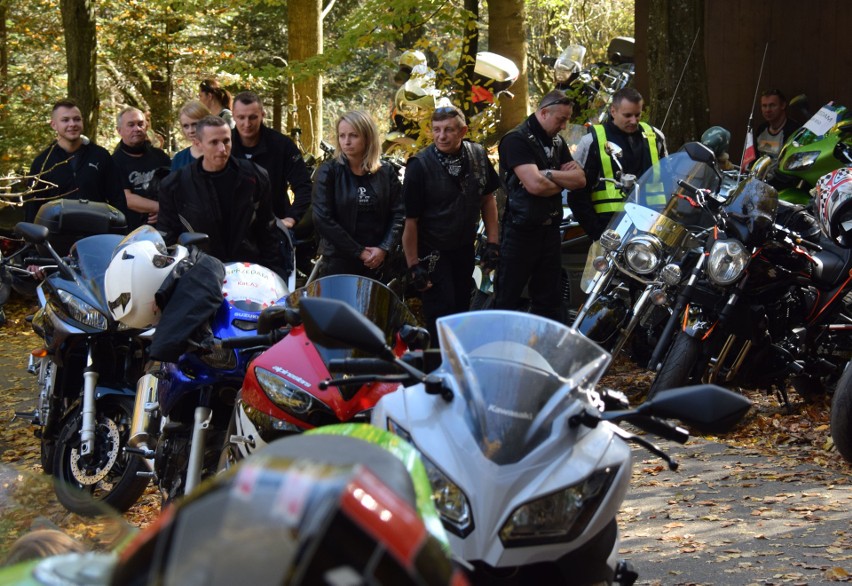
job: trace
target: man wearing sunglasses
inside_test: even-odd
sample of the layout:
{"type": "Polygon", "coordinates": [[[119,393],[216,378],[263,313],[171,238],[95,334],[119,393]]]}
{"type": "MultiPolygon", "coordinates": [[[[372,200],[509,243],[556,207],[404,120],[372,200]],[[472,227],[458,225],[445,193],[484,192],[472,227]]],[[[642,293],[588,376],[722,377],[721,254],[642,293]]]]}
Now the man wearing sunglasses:
{"type": "Polygon", "coordinates": [[[482,263],[487,268],[496,264],[498,235],[497,208],[494,193],[500,187],[499,179],[482,146],[463,139],[468,129],[463,112],[454,106],[436,108],[431,117],[433,143],[408,160],[403,188],[406,218],[402,239],[403,247],[413,286],[421,292],[422,308],[432,340],[437,342],[435,322],[437,318],[468,310],[470,301],[476,231],[481,217],[485,224],[488,245],[482,263]]]}
{"type": "Polygon", "coordinates": [[[561,241],[559,229],[562,216],[562,191],[582,188],[587,183],[581,167],[573,161],[565,142],[559,134],[571,116],[573,108],[571,100],[559,89],[545,95],[536,111],[517,127],[505,135],[499,144],[500,172],[507,189],[506,209],[503,217],[499,269],[497,274],[495,308],[517,310],[523,290],[527,286],[533,313],[558,320],[562,320],[560,288],[561,274],[561,241]]]}

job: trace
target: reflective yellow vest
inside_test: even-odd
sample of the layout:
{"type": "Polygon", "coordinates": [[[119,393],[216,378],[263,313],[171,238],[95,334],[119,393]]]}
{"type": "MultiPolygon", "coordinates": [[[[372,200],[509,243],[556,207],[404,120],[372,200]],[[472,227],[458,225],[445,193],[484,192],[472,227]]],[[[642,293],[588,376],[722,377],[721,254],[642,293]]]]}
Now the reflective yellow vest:
{"type": "MultiPolygon", "coordinates": [[[[599,214],[623,211],[625,197],[611,182],[601,182],[600,189],[593,192],[591,198],[595,212],[599,214]]],[[[603,125],[593,125],[592,127],[596,135],[599,151],[599,156],[601,163],[601,172],[603,177],[615,178],[611,159],[605,150],[607,139],[603,125]]],[[[659,161],[656,133],[651,126],[644,122],[639,122],[640,127],[648,142],[652,166],[659,161]]],[[[663,203],[665,203],[665,196],[663,196],[663,203]]]]}

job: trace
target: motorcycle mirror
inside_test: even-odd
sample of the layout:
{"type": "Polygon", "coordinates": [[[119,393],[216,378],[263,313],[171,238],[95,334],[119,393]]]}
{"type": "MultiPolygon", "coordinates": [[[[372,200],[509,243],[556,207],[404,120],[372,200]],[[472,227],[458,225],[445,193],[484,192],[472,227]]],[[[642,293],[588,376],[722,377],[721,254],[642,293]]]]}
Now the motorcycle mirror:
{"type": "Polygon", "coordinates": [[[808,98],[806,94],[798,94],[789,100],[787,104],[787,112],[791,117],[800,122],[809,118],[810,108],[808,98]]]}
{"type": "Polygon", "coordinates": [[[679,420],[688,426],[702,433],[718,434],[727,432],[739,422],[751,407],[751,401],[742,395],[715,385],[706,384],[670,389],[660,392],[637,408],[641,414],[679,420]]]}
{"type": "Polygon", "coordinates": [[[23,237],[28,242],[34,244],[42,244],[47,241],[49,234],[49,229],[45,226],[35,224],[26,222],[18,222],[15,227],[15,233],[23,237]]]}
{"type": "Polygon", "coordinates": [[[392,350],[385,344],[385,337],[381,329],[344,302],[334,299],[304,297],[299,300],[299,309],[306,333],[310,340],[327,348],[338,348],[345,349],[354,348],[384,359],[394,361],[395,357],[392,350]]]}
{"type": "Polygon", "coordinates": [[[261,335],[265,335],[276,329],[283,327],[287,325],[296,326],[301,323],[301,318],[296,312],[289,308],[281,306],[272,306],[263,310],[258,317],[257,326],[257,334],[261,335]]]}
{"type": "Polygon", "coordinates": [[[611,141],[607,141],[605,145],[605,152],[609,155],[613,157],[620,157],[623,155],[623,151],[621,147],[611,141]]]}
{"type": "Polygon", "coordinates": [[[207,234],[194,232],[184,232],[178,238],[178,244],[188,248],[192,246],[199,246],[209,238],[207,234]]]}
{"type": "Polygon", "coordinates": [[[716,160],[712,149],[699,142],[689,142],[684,145],[683,149],[689,156],[694,161],[708,164],[715,168],[716,166],[716,160]]]}

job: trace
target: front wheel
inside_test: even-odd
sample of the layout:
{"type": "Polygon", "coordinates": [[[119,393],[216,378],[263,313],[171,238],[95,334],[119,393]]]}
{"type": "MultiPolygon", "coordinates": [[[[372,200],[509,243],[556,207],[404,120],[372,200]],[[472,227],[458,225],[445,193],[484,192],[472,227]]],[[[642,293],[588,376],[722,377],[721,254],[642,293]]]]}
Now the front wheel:
{"type": "Polygon", "coordinates": [[[661,367],[650,388],[647,399],[653,398],[658,392],[668,389],[682,386],[698,381],[691,381],[691,377],[698,362],[702,351],[701,341],[684,333],[676,335],[670,349],[663,361],[661,367]]]}
{"type": "Polygon", "coordinates": [[[832,402],[830,425],[832,439],[838,451],[845,460],[852,463],[852,362],[845,369],[837,384],[832,402]]]}
{"type": "Polygon", "coordinates": [[[147,477],[141,477],[136,474],[146,469],[144,463],[140,458],[125,453],[124,448],[127,444],[134,401],[132,397],[109,398],[97,403],[95,438],[93,452],[88,456],[80,456],[80,428],[82,421],[81,409],[77,409],[66,419],[55,447],[53,470],[57,478],[55,489],[58,500],[68,510],[81,515],[92,516],[104,513],[103,502],[122,513],[130,508],[144,492],[149,481],[147,477]]]}

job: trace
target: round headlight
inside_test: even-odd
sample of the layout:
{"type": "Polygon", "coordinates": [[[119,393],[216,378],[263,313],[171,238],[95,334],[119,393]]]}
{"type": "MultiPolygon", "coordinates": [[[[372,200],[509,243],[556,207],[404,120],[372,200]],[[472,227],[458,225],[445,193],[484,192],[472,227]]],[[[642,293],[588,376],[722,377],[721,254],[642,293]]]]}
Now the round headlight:
{"type": "Polygon", "coordinates": [[[749,261],[749,254],[738,240],[718,240],[713,244],[708,258],[707,273],[710,279],[718,285],[728,285],[738,280],[744,271],[749,261]]]}
{"type": "Polygon", "coordinates": [[[656,237],[648,235],[642,235],[634,238],[629,241],[625,249],[624,256],[627,264],[630,269],[639,274],[647,274],[653,272],[659,265],[662,259],[662,246],[660,242],[656,237]]]}

